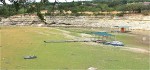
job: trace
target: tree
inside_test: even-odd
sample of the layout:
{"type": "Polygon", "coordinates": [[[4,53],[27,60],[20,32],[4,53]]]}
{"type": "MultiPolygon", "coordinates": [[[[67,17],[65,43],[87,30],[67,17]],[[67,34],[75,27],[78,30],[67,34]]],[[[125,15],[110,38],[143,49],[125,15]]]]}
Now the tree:
{"type": "Polygon", "coordinates": [[[107,4],[101,4],[101,9],[102,13],[103,11],[107,11],[109,8],[107,4]]]}
{"type": "Polygon", "coordinates": [[[19,2],[15,1],[14,0],[14,5],[17,12],[18,12],[18,11],[20,7],[18,6],[20,6],[19,2]]]}
{"type": "Polygon", "coordinates": [[[146,10],[146,6],[140,3],[134,3],[136,4],[132,4],[126,5],[126,8],[124,8],[128,11],[135,13],[138,12],[136,13],[141,13],[143,11],[141,10],[146,10]]]}
{"type": "Polygon", "coordinates": [[[48,3],[50,1],[46,0],[41,0],[41,3],[48,3]]]}
{"type": "Polygon", "coordinates": [[[9,5],[4,5],[6,6],[0,6],[0,16],[5,17],[6,17],[16,14],[15,8],[9,5]]]}
{"type": "Polygon", "coordinates": [[[122,0],[121,3],[123,4],[127,4],[127,0],[122,0]]]}
{"type": "Polygon", "coordinates": [[[5,7],[0,7],[0,16],[6,17],[9,16],[9,12],[8,7],[4,6],[5,7]],[[1,10],[2,10],[2,11],[1,12],[1,10]]]}
{"type": "Polygon", "coordinates": [[[108,6],[110,7],[114,7],[121,4],[121,1],[119,0],[114,0],[114,1],[109,3],[108,6]]]}
{"type": "Polygon", "coordinates": [[[2,2],[5,6],[6,4],[5,0],[0,0],[0,2],[2,2]]]}
{"type": "Polygon", "coordinates": [[[31,3],[31,5],[27,7],[27,11],[25,12],[29,13],[33,13],[36,12],[36,8],[33,3],[32,5],[31,3]]]}

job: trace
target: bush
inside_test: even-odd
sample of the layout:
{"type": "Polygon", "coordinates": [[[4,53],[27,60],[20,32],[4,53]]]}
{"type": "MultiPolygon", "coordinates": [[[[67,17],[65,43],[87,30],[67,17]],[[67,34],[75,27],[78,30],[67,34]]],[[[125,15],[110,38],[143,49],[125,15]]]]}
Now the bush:
{"type": "Polygon", "coordinates": [[[116,14],[116,16],[123,17],[124,15],[124,13],[120,13],[116,14]]]}
{"type": "Polygon", "coordinates": [[[148,10],[144,10],[146,11],[142,11],[141,13],[146,16],[150,14],[150,11],[148,10]]]}
{"type": "Polygon", "coordinates": [[[43,14],[42,16],[41,12],[38,12],[37,15],[41,21],[44,21],[45,20],[43,14]]]}

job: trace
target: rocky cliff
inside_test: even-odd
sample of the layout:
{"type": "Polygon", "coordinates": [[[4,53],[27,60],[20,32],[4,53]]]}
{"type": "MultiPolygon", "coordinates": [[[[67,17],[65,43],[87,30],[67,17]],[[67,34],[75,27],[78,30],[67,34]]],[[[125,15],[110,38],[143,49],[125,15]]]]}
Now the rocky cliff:
{"type": "MultiPolygon", "coordinates": [[[[105,27],[122,26],[131,26],[130,30],[131,29],[135,29],[150,30],[150,16],[134,15],[127,15],[123,17],[119,17],[103,16],[77,16],[79,17],[73,16],[47,16],[43,17],[46,19],[46,23],[51,26],[64,26],[62,25],[71,26],[83,26],[100,27],[105,27]]],[[[34,15],[18,15],[16,16],[12,16],[8,18],[3,18],[0,23],[2,25],[34,25],[43,24],[36,15],[32,16],[34,15]]]]}

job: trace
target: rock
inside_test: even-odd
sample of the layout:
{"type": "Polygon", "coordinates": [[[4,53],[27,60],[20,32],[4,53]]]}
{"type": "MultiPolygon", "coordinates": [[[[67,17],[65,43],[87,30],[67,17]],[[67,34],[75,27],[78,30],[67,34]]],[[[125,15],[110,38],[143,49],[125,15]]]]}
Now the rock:
{"type": "MultiPolygon", "coordinates": [[[[116,17],[119,19],[114,19],[109,16],[96,16],[98,17],[92,16],[78,16],[80,17],[72,16],[45,16],[46,21],[45,22],[50,25],[65,25],[69,26],[67,25],[79,26],[83,26],[88,27],[86,26],[95,27],[105,27],[120,26],[132,26],[128,29],[133,30],[138,30],[136,29],[146,30],[150,30],[150,23],[149,25],[150,21],[150,16],[140,16],[142,15],[138,16],[141,18],[137,18],[137,16],[135,15],[133,16],[125,16],[121,18],[120,17],[116,17]]],[[[1,25],[18,25],[22,26],[27,25],[31,26],[29,25],[33,24],[39,24],[43,23],[39,20],[38,16],[24,15],[26,16],[17,15],[19,16],[12,16],[8,18],[2,18],[0,22],[1,25]]]]}
{"type": "Polygon", "coordinates": [[[86,70],[97,70],[97,68],[91,67],[86,70]]]}
{"type": "Polygon", "coordinates": [[[45,24],[39,24],[36,26],[40,27],[45,26],[45,24]]]}

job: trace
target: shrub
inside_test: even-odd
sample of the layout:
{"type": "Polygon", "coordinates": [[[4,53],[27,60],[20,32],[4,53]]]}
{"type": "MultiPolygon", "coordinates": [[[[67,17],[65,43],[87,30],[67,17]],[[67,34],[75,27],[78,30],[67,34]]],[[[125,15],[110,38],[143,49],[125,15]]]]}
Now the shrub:
{"type": "Polygon", "coordinates": [[[146,11],[142,11],[141,13],[146,16],[150,14],[150,11],[148,10],[144,10],[146,11]]]}
{"type": "Polygon", "coordinates": [[[37,15],[41,21],[44,21],[45,20],[43,14],[42,16],[41,12],[38,12],[37,15]]]}
{"type": "Polygon", "coordinates": [[[116,16],[123,17],[124,15],[124,13],[120,13],[116,14],[116,16]]]}

